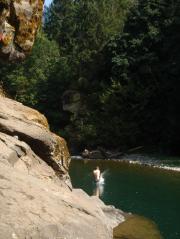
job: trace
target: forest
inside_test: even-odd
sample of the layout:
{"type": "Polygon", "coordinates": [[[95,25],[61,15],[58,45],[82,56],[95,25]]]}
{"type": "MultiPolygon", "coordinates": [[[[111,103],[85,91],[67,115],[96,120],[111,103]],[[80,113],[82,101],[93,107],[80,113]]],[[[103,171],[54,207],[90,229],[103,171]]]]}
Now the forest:
{"type": "Polygon", "coordinates": [[[54,0],[50,6],[45,8],[43,20],[36,39],[32,53],[25,61],[8,65],[0,62],[0,87],[4,90],[6,95],[38,110],[47,116],[52,130],[66,139],[72,153],[81,151],[86,147],[92,149],[102,147],[112,150],[118,149],[124,151],[131,148],[141,146],[148,150],[154,150],[168,154],[180,155],[180,43],[180,1],[167,0],[62,0],[54,0]]]}

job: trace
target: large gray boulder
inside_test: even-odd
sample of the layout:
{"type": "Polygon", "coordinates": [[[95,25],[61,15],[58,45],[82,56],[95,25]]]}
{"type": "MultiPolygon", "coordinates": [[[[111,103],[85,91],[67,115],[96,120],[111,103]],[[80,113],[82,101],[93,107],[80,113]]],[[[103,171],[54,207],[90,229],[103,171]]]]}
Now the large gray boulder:
{"type": "Polygon", "coordinates": [[[110,206],[106,206],[101,200],[96,197],[89,197],[86,193],[79,189],[74,189],[71,191],[64,181],[57,177],[53,169],[49,166],[40,158],[36,155],[26,143],[19,140],[15,137],[0,133],[0,148],[1,146],[0,160],[0,239],[42,239],[65,238],[81,238],[90,239],[94,238],[103,239],[109,239],[114,237],[112,232],[113,228],[123,221],[124,217],[122,212],[110,206]]]}
{"type": "Polygon", "coordinates": [[[63,238],[72,239],[77,238],[90,239],[94,238],[103,239],[108,239],[113,238],[113,228],[124,220],[124,214],[119,210],[111,206],[107,206],[97,197],[89,197],[86,193],[79,189],[72,189],[69,178],[68,169],[70,161],[69,153],[64,139],[52,133],[49,129],[47,121],[45,117],[37,111],[23,105],[13,100],[0,96],[0,196],[0,239],[54,239],[63,238]]]}

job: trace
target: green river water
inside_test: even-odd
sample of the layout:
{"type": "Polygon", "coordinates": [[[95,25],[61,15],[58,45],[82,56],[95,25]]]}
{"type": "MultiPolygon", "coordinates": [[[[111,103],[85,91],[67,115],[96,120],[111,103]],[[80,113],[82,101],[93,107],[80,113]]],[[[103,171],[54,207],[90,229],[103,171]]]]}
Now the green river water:
{"type": "Polygon", "coordinates": [[[72,181],[73,187],[77,188],[81,188],[90,195],[96,194],[101,196],[100,197],[106,204],[110,204],[127,212],[131,212],[131,213],[146,217],[156,223],[157,226],[161,234],[164,239],[180,239],[180,172],[150,167],[137,164],[132,164],[125,162],[94,160],[72,160],[70,167],[70,174],[72,181]],[[94,184],[92,176],[92,171],[96,165],[99,165],[101,170],[105,172],[105,183],[99,187],[94,184]]]}

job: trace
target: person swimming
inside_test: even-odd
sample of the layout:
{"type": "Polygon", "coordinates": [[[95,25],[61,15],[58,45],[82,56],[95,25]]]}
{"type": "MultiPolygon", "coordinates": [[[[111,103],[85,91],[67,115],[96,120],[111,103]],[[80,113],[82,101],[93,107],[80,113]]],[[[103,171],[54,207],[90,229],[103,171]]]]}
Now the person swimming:
{"type": "Polygon", "coordinates": [[[93,174],[94,176],[95,182],[99,182],[101,177],[101,173],[98,165],[96,168],[96,169],[93,170],[93,174]]]}
{"type": "Polygon", "coordinates": [[[99,170],[99,166],[97,166],[93,171],[94,180],[95,182],[94,186],[93,193],[94,196],[98,196],[98,197],[102,196],[102,195],[104,191],[104,179],[103,175],[105,172],[105,171],[101,173],[100,168],[99,170]]]}

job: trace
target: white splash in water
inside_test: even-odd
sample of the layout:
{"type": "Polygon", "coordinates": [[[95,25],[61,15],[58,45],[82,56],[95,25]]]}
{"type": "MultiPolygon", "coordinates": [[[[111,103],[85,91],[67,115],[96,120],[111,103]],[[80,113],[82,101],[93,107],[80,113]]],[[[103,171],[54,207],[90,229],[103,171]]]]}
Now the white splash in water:
{"type": "Polygon", "coordinates": [[[148,166],[150,167],[162,169],[166,170],[170,170],[178,172],[180,172],[180,167],[166,165],[161,163],[159,160],[143,160],[145,161],[141,160],[143,161],[137,160],[128,160],[125,162],[129,162],[131,164],[136,164],[144,166],[148,166]]]}
{"type": "Polygon", "coordinates": [[[152,166],[155,168],[159,168],[162,169],[175,171],[180,172],[180,167],[176,167],[164,166],[154,166],[156,165],[152,166]]]}

